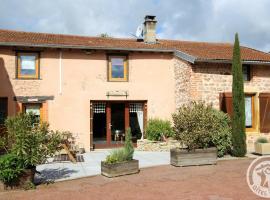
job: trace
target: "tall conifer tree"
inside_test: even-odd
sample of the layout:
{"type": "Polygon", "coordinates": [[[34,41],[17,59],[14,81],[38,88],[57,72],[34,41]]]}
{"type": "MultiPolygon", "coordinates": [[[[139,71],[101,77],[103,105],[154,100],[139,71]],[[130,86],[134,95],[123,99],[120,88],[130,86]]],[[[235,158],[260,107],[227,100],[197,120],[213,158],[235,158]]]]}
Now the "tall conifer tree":
{"type": "Polygon", "coordinates": [[[244,87],[242,71],[241,55],[238,35],[236,32],[235,37],[235,39],[233,52],[232,71],[233,80],[232,87],[232,96],[233,106],[232,127],[232,139],[233,149],[232,154],[237,157],[241,157],[245,156],[246,152],[246,144],[245,123],[245,104],[244,87]]]}

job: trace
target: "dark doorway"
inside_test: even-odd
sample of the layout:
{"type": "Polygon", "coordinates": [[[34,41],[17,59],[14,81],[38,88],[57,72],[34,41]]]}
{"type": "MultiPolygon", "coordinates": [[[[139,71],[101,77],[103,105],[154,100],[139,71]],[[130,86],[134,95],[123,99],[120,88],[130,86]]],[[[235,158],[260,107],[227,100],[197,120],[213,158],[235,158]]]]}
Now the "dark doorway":
{"type": "Polygon", "coordinates": [[[94,113],[93,118],[93,135],[94,143],[97,144],[106,144],[106,113],[94,113]]]}
{"type": "Polygon", "coordinates": [[[121,143],[124,141],[125,135],[125,103],[111,103],[111,134],[112,138],[111,139],[111,143],[121,143]]]}

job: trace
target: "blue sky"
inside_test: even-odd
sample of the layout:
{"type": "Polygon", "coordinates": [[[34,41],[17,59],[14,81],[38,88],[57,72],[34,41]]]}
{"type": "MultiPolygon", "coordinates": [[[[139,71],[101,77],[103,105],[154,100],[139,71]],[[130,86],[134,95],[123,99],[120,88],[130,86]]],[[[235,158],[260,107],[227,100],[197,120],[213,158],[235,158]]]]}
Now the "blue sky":
{"type": "Polygon", "coordinates": [[[202,41],[219,42],[233,42],[235,32],[239,32],[241,44],[269,52],[270,48],[270,0],[165,0],[75,0],[46,0],[42,1],[34,0],[2,0],[0,8],[0,28],[28,31],[84,35],[95,36],[101,33],[106,33],[114,37],[131,37],[135,32],[138,25],[143,22],[143,19],[146,14],[156,15],[158,22],[158,37],[170,39],[202,41]]]}

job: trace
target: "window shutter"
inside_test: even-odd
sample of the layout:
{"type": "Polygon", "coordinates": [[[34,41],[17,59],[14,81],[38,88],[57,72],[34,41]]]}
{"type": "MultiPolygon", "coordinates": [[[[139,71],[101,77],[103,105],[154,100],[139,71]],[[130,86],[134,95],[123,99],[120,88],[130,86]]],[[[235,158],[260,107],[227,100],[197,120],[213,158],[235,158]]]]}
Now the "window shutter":
{"type": "Polygon", "coordinates": [[[266,133],[270,132],[270,93],[262,93],[259,95],[260,111],[260,132],[265,133],[266,133]]]}
{"type": "Polygon", "coordinates": [[[220,110],[221,110],[226,113],[228,113],[231,118],[233,113],[232,100],[232,93],[220,93],[220,110]]]}

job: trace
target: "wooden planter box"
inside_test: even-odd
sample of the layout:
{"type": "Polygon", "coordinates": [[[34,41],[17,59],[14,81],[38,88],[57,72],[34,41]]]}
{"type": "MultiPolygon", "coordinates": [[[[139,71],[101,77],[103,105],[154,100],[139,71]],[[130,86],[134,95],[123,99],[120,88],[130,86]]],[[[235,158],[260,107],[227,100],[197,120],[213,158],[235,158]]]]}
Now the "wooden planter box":
{"type": "Polygon", "coordinates": [[[19,179],[15,182],[11,184],[4,184],[4,183],[0,181],[0,191],[9,190],[19,189],[23,189],[26,188],[28,183],[34,181],[34,177],[36,170],[35,168],[31,169],[28,169],[24,170],[24,171],[19,179]]]}
{"type": "Polygon", "coordinates": [[[269,155],[270,153],[270,143],[256,143],[254,144],[255,146],[255,153],[261,155],[269,155]]]}
{"type": "Polygon", "coordinates": [[[188,166],[207,165],[212,165],[217,163],[217,150],[216,148],[198,149],[191,151],[189,151],[186,149],[175,148],[170,150],[170,161],[171,165],[179,167],[188,166]]]}
{"type": "Polygon", "coordinates": [[[120,163],[108,164],[103,161],[101,163],[101,174],[107,177],[112,178],[110,177],[115,177],[125,175],[134,174],[139,172],[139,161],[134,159],[134,160],[124,162],[120,163]]]}

